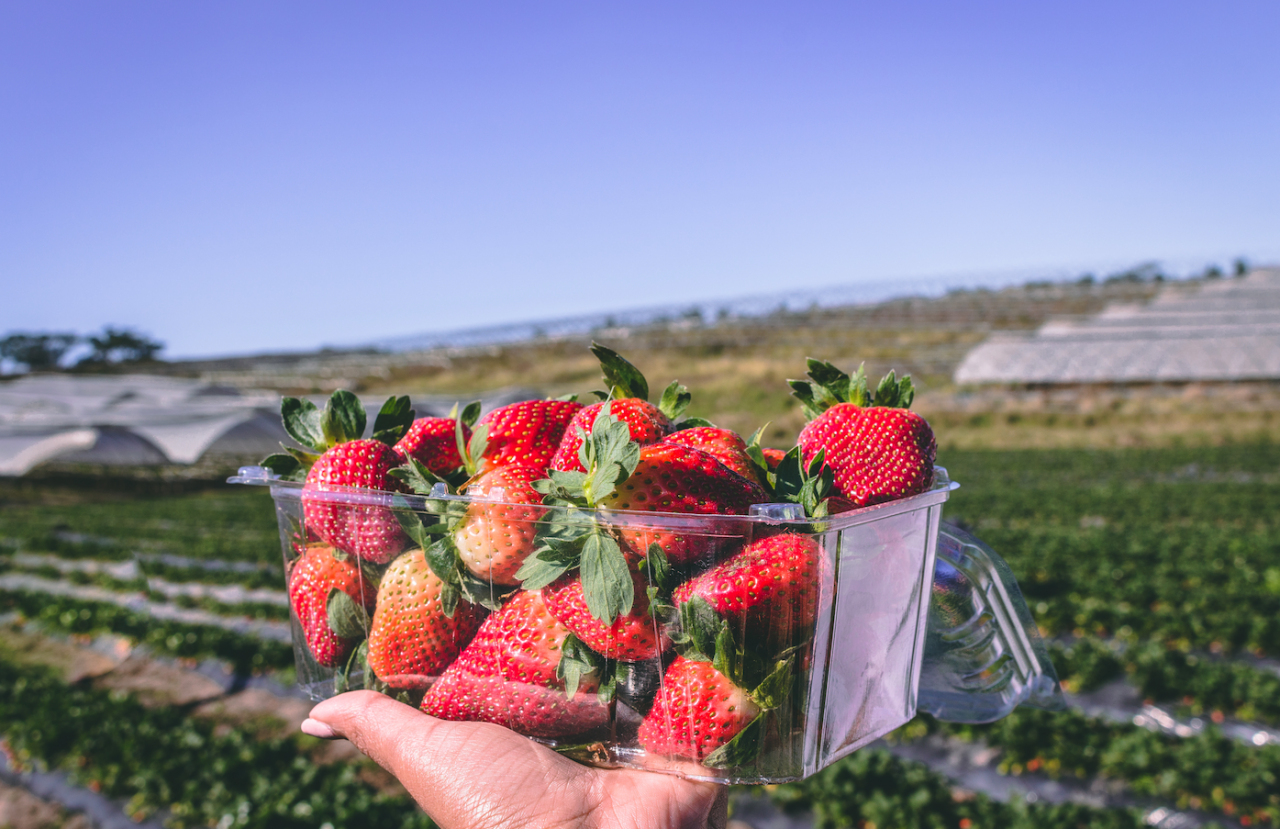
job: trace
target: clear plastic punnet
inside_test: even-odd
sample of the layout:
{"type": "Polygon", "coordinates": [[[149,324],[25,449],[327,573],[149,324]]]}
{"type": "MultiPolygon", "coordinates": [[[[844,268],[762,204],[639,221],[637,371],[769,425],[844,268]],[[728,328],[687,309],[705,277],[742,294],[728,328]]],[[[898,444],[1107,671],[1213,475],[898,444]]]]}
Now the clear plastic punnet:
{"type": "Polygon", "coordinates": [[[275,503],[291,594],[309,555],[325,545],[307,522],[332,521],[395,538],[400,552],[384,561],[357,560],[351,571],[358,585],[314,599],[305,614],[322,613],[339,636],[316,637],[294,599],[292,619],[299,685],[315,700],[363,687],[378,690],[439,715],[497,722],[591,765],[644,769],[722,783],[771,783],[803,778],[908,722],[921,710],[949,720],[976,722],[998,719],[1023,702],[1052,708],[1062,703],[1053,669],[1007,566],[981,543],[942,521],[943,504],[957,485],[937,468],[933,489],[913,497],[817,519],[805,517],[796,504],[758,504],[745,516],[700,516],[595,510],[575,516],[556,513],[569,508],[506,503],[501,491],[463,497],[440,490],[427,496],[364,490],[316,490],[278,479],[264,467],[244,467],[230,482],[268,486],[275,503]],[[497,658],[496,613],[521,610],[538,619],[549,588],[527,592],[515,584],[488,584],[500,612],[458,603],[444,627],[415,628],[412,614],[396,627],[384,623],[393,603],[403,614],[407,578],[452,512],[490,510],[526,539],[544,542],[569,520],[587,521],[640,554],[661,544],[683,552],[664,561],[660,580],[651,560],[639,566],[635,595],[648,597],[655,655],[602,657],[572,638],[556,640],[558,665],[550,672],[527,656],[537,644],[512,623],[513,638],[497,658]],[[681,604],[679,586],[731,562],[752,545],[785,543],[811,557],[813,592],[769,608],[766,617],[741,615],[699,640],[697,614],[681,604]],[[706,662],[734,681],[705,700],[692,700],[681,671],[695,670],[673,645],[707,653],[706,662]],[[430,646],[444,654],[426,670],[407,672],[377,668],[430,646]],[[718,741],[707,731],[721,724],[685,715],[708,707],[740,720],[731,741],[718,741]]]}

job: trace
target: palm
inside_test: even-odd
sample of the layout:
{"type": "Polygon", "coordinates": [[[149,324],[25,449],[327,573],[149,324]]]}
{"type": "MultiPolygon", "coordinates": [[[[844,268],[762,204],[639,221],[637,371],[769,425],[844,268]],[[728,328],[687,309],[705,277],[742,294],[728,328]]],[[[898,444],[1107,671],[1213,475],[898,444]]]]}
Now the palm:
{"type": "Polygon", "coordinates": [[[318,705],[311,718],[327,724],[395,775],[433,819],[446,829],[558,829],[562,827],[609,827],[613,829],[680,829],[720,824],[724,820],[717,799],[719,787],[669,776],[626,770],[601,770],[582,766],[515,733],[492,724],[443,722],[373,692],[350,692],[318,705]]]}

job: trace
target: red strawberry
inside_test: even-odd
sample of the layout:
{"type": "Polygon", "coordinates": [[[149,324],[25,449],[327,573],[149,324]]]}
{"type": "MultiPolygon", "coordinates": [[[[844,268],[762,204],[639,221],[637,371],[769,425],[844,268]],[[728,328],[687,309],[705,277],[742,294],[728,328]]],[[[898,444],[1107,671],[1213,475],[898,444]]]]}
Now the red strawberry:
{"type": "Polygon", "coordinates": [[[587,646],[607,658],[630,662],[653,658],[669,646],[670,640],[650,612],[650,604],[647,593],[648,579],[632,561],[628,561],[633,585],[634,597],[631,611],[616,618],[610,626],[590,614],[586,601],[581,575],[577,572],[568,573],[541,591],[548,610],[587,646]]]}
{"type": "Polygon", "coordinates": [[[570,423],[550,464],[550,468],[561,471],[586,471],[579,458],[579,450],[585,439],[590,433],[601,408],[608,405],[610,414],[629,427],[631,439],[642,446],[654,443],[663,438],[671,428],[670,419],[655,406],[640,398],[624,398],[616,400],[598,402],[585,407],[576,414],[570,423]]]}
{"type": "Polygon", "coordinates": [[[413,549],[402,554],[386,570],[377,589],[377,601],[368,638],[368,664],[378,678],[393,688],[407,689],[424,688],[450,664],[475,634],[485,614],[482,608],[459,599],[451,616],[446,614],[441,598],[444,582],[430,569],[422,549],[413,549]]]}
{"type": "Polygon", "coordinates": [[[567,628],[551,616],[537,591],[517,591],[501,609],[485,620],[473,641],[424,697],[421,710],[443,719],[493,722],[531,736],[550,737],[570,736],[596,729],[608,723],[609,709],[599,699],[595,689],[598,680],[579,684],[572,696],[567,694],[561,663],[570,634],[567,628]]]}
{"type": "MultiPolygon", "coordinates": [[[[713,456],[694,448],[673,444],[659,443],[640,449],[640,460],[631,475],[619,485],[614,493],[601,500],[601,506],[613,510],[700,515],[745,515],[752,504],[765,502],[770,498],[760,485],[737,474],[723,465],[713,456]]],[[[657,527],[641,518],[618,516],[615,520],[623,540],[636,555],[643,555],[652,543],[658,543],[673,566],[685,566],[726,540],[720,531],[714,536],[657,527]]]]}
{"type": "Polygon", "coordinates": [[[819,592],[820,547],[811,537],[786,533],[755,540],[730,558],[678,587],[672,596],[677,607],[697,596],[703,598],[723,618],[729,620],[734,632],[744,631],[748,646],[785,643],[807,634],[815,622],[819,592]]]}
{"type": "Polygon", "coordinates": [[[808,372],[813,382],[791,381],[795,395],[800,399],[811,421],[802,429],[798,441],[805,462],[810,463],[820,450],[834,473],[835,493],[862,507],[918,494],[932,486],[937,443],[927,421],[907,409],[915,395],[909,376],[897,381],[892,371],[880,383],[873,396],[868,389],[862,367],[853,378],[828,363],[810,359],[808,372]]]}
{"type": "Polygon", "coordinates": [[[730,741],[759,715],[762,709],[753,701],[748,693],[710,663],[678,656],[667,670],[652,706],[640,727],[638,735],[640,745],[653,754],[702,759],[730,741]]]}
{"type": "MultiPolygon", "coordinates": [[[[463,460],[458,450],[456,435],[456,421],[452,418],[427,417],[415,420],[406,433],[394,447],[402,456],[415,458],[436,475],[445,475],[463,466],[463,460]]],[[[471,439],[471,429],[463,422],[462,427],[464,443],[471,439]]]]}
{"type": "Polygon", "coordinates": [[[767,463],[770,470],[775,470],[786,454],[786,450],[771,448],[762,448],[762,453],[767,463]]]}
{"type": "Polygon", "coordinates": [[[368,418],[358,398],[346,390],[334,391],[322,412],[309,400],[287,397],[282,399],[281,410],[284,429],[304,450],[286,447],[286,453],[270,455],[260,463],[285,480],[304,481],[302,496],[306,534],[313,533],[328,543],[368,561],[386,563],[405,546],[407,539],[394,514],[371,498],[348,490],[407,491],[389,472],[405,461],[392,447],[415,419],[407,396],[392,397],[381,407],[373,427],[373,439],[362,439],[368,418]]]}
{"type": "Polygon", "coordinates": [[[404,459],[389,446],[378,440],[360,439],[337,444],[323,453],[307,473],[302,495],[306,525],[325,541],[362,559],[376,563],[386,563],[407,544],[407,538],[393,512],[382,506],[353,503],[342,495],[348,489],[362,489],[388,491],[406,491],[400,481],[389,475],[390,471],[404,463],[404,459]],[[328,498],[315,494],[333,492],[328,498]]]}
{"type": "Polygon", "coordinates": [[[531,482],[543,478],[542,469],[523,465],[509,465],[495,468],[473,479],[464,492],[477,498],[469,506],[453,537],[461,562],[476,576],[494,584],[513,585],[518,583],[515,574],[533,549],[539,520],[546,511],[542,504],[542,495],[530,486],[531,482]],[[490,492],[499,488],[504,491],[499,503],[493,503],[490,492]]]}
{"type": "Polygon", "coordinates": [[[675,432],[662,439],[666,443],[675,443],[693,447],[714,455],[721,463],[749,480],[759,481],[758,469],[747,452],[747,443],[741,436],[731,430],[714,427],[695,427],[675,432]]]}
{"type": "Polygon", "coordinates": [[[367,620],[367,612],[373,610],[376,586],[349,556],[326,545],[311,545],[305,549],[290,571],[288,591],[292,608],[303,630],[307,643],[316,662],[325,667],[335,667],[342,664],[355,644],[366,635],[360,623],[367,620]],[[354,624],[348,624],[334,615],[353,610],[350,616],[354,624]],[[350,601],[335,598],[335,591],[346,595],[350,601]],[[331,613],[330,603],[335,605],[331,613]]]}
{"type": "Polygon", "coordinates": [[[487,426],[487,441],[483,456],[482,467],[487,468],[516,464],[535,467],[545,471],[561,440],[570,421],[583,406],[578,402],[555,400],[531,400],[511,404],[491,411],[480,420],[478,426],[487,426]]]}

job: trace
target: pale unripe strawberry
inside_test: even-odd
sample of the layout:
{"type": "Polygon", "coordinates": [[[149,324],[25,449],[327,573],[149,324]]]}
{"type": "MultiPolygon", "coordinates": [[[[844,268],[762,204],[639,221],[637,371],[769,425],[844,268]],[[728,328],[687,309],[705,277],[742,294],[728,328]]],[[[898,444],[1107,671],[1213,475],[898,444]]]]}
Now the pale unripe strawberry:
{"type": "Polygon", "coordinates": [[[474,494],[477,498],[469,507],[453,537],[460,559],[470,572],[479,578],[501,586],[518,584],[515,574],[532,551],[538,522],[547,510],[542,505],[542,495],[532,488],[531,482],[544,477],[541,468],[508,464],[483,473],[468,485],[466,494],[474,494]],[[489,501],[491,491],[502,488],[501,502],[489,501]]]}

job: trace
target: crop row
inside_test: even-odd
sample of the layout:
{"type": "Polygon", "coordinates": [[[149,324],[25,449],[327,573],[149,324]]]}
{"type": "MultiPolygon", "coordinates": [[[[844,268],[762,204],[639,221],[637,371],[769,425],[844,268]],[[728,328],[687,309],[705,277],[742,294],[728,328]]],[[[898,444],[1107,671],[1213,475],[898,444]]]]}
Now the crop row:
{"type": "MultiPolygon", "coordinates": [[[[306,753],[306,739],[262,739],[242,729],[216,727],[177,708],[144,708],[128,697],[79,686],[67,686],[43,669],[0,661],[0,726],[17,761],[66,770],[76,782],[95,787],[108,796],[127,800],[127,812],[138,821],[165,810],[176,828],[221,824],[251,827],[381,826],[428,827],[433,824],[408,799],[375,795],[358,778],[353,764],[314,765],[306,753]]],[[[923,766],[897,759],[883,751],[867,750],[848,757],[807,781],[775,787],[768,795],[784,810],[812,809],[818,827],[862,825],[952,827],[1005,826],[1018,828],[1071,829],[1084,826],[1124,829],[1142,826],[1142,815],[1134,810],[1105,810],[1076,805],[1001,803],[980,795],[956,800],[950,782],[923,766]]]]}
{"type": "Polygon", "coordinates": [[[272,502],[265,492],[229,487],[194,495],[105,502],[85,502],[70,506],[54,504],[27,504],[5,505],[3,535],[19,548],[33,552],[53,552],[65,557],[129,558],[135,550],[161,549],[185,557],[256,562],[278,565],[280,558],[279,535],[272,502]]]}
{"type": "Polygon", "coordinates": [[[59,631],[75,634],[112,633],[130,638],[165,654],[181,658],[217,658],[228,662],[240,673],[265,670],[290,668],[295,664],[290,644],[265,640],[210,625],[196,625],[157,619],[147,614],[105,602],[88,601],[25,590],[2,590],[0,594],[0,611],[17,611],[27,618],[59,631]]]}
{"type": "Polygon", "coordinates": [[[1051,649],[1054,666],[1070,690],[1087,693],[1116,678],[1124,677],[1137,688],[1143,698],[1158,702],[1174,701],[1191,716],[1220,714],[1244,721],[1280,726],[1280,674],[1234,660],[1222,660],[1169,649],[1157,643],[1116,643],[1087,638],[1065,645],[1055,645],[1051,649]]]}
{"type": "Polygon", "coordinates": [[[995,723],[975,726],[941,723],[923,715],[898,732],[898,739],[914,739],[935,731],[971,741],[977,740],[1002,750],[1000,770],[1015,774],[1036,770],[1054,777],[1101,778],[1120,781],[1134,794],[1167,799],[1182,808],[1202,809],[1280,826],[1280,745],[1256,747],[1230,739],[1212,727],[1194,736],[1178,738],[1133,725],[1107,722],[1075,711],[1049,712],[1023,708],[995,723]]]}

